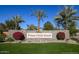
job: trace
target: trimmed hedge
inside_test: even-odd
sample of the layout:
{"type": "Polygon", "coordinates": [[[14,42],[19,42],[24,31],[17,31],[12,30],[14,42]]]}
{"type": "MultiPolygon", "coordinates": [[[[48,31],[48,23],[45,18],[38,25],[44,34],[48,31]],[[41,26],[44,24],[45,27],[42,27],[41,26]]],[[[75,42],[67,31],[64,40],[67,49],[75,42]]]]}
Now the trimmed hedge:
{"type": "Polygon", "coordinates": [[[23,33],[19,32],[15,32],[14,34],[13,32],[13,36],[15,40],[24,40],[25,38],[23,33]]]}
{"type": "Polygon", "coordinates": [[[64,40],[65,38],[65,33],[63,32],[58,32],[56,36],[58,40],[64,40]]]}

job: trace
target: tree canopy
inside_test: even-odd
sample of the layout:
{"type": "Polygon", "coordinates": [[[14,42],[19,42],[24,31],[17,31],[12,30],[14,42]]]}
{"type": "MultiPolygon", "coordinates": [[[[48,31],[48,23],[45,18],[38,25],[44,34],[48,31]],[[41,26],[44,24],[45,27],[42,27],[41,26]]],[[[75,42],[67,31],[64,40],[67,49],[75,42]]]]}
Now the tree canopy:
{"type": "Polygon", "coordinates": [[[53,30],[54,28],[52,23],[48,21],[44,24],[44,26],[43,30],[53,30]]]}

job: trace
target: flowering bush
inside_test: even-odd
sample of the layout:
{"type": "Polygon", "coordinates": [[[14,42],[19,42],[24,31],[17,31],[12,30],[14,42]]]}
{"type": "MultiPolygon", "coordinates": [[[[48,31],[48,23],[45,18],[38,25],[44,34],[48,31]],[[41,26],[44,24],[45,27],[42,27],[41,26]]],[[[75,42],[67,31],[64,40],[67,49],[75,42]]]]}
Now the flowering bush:
{"type": "Polygon", "coordinates": [[[19,32],[15,32],[14,34],[13,32],[13,37],[17,40],[24,40],[25,38],[23,34],[24,33],[19,32]]]}
{"type": "Polygon", "coordinates": [[[58,35],[56,36],[58,40],[64,40],[65,38],[65,33],[64,32],[60,32],[56,34],[58,35]]]}

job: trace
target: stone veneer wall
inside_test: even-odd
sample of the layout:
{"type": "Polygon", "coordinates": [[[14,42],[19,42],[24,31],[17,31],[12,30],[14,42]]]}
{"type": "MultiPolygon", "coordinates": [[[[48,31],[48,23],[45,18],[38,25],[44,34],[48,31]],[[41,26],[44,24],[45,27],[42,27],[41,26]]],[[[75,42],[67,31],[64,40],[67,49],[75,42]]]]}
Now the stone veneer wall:
{"type": "Polygon", "coordinates": [[[65,40],[68,39],[70,39],[69,32],[68,30],[50,30],[48,31],[44,30],[40,32],[43,33],[52,33],[52,38],[50,40],[49,38],[45,39],[38,39],[40,38],[36,39],[38,38],[34,39],[36,38],[28,39],[27,38],[27,33],[37,33],[37,31],[35,30],[9,30],[9,37],[12,37],[13,39],[13,34],[14,32],[18,32],[18,31],[23,33],[25,37],[25,41],[23,42],[47,42],[51,41],[51,42],[55,40],[57,40],[56,36],[58,32],[64,32],[65,34],[65,40]]]}

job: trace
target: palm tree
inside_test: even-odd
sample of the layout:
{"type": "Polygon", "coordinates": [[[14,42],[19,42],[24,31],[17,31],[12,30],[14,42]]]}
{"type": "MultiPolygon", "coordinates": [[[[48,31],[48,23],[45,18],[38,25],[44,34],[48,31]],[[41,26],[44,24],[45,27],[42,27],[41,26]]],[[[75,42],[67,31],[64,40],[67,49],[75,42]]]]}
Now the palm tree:
{"type": "Polygon", "coordinates": [[[43,17],[46,17],[45,12],[42,10],[37,10],[33,12],[32,16],[36,16],[38,20],[38,32],[40,32],[40,19],[41,21],[43,17]]]}
{"type": "Polygon", "coordinates": [[[59,16],[56,16],[55,19],[59,27],[60,25],[61,27],[61,24],[64,29],[68,29],[69,23],[70,23],[74,20],[78,20],[79,18],[78,16],[73,16],[78,12],[71,7],[73,6],[64,6],[64,8],[61,12],[60,10],[59,16]]]}
{"type": "Polygon", "coordinates": [[[24,22],[21,18],[20,16],[16,16],[12,18],[12,19],[4,21],[6,22],[4,23],[0,23],[0,30],[4,30],[15,29],[20,29],[20,28],[19,24],[23,22],[24,22]]]}
{"type": "Polygon", "coordinates": [[[13,19],[7,20],[5,21],[4,25],[6,28],[5,27],[6,30],[13,29],[18,29],[16,30],[20,29],[20,28],[19,24],[23,22],[25,22],[20,18],[22,17],[16,16],[12,18],[13,19]]]}
{"type": "Polygon", "coordinates": [[[5,22],[6,28],[7,30],[11,29],[15,29],[15,25],[14,20],[6,20],[5,22]]]}
{"type": "Polygon", "coordinates": [[[4,23],[0,23],[0,30],[4,30],[3,31],[6,29],[6,25],[4,23]]]}
{"type": "Polygon", "coordinates": [[[15,16],[11,19],[14,21],[15,25],[15,29],[20,29],[20,28],[19,24],[25,21],[23,20],[22,19],[20,16],[15,16]]]}

